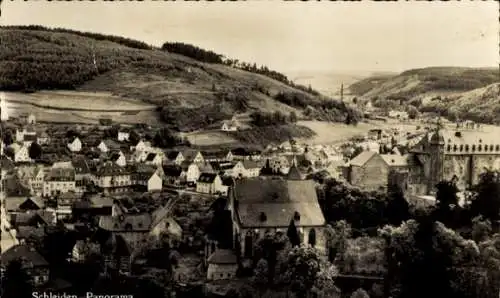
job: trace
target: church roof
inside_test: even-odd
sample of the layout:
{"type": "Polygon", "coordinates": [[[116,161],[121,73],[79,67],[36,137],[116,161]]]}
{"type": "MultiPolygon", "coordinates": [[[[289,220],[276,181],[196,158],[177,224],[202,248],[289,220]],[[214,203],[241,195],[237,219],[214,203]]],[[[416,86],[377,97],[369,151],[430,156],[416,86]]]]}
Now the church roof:
{"type": "Polygon", "coordinates": [[[289,170],[288,174],[287,175],[287,179],[290,180],[303,180],[302,175],[298,169],[296,165],[292,165],[292,166],[289,170]]]}
{"type": "Polygon", "coordinates": [[[237,205],[236,207],[240,223],[244,226],[251,227],[287,227],[292,217],[296,211],[301,215],[299,226],[321,226],[325,224],[325,220],[319,205],[315,188],[314,182],[310,180],[299,180],[267,179],[257,178],[252,179],[237,180],[233,188],[233,194],[237,205]],[[264,213],[266,220],[262,220],[262,213],[264,213]]]}

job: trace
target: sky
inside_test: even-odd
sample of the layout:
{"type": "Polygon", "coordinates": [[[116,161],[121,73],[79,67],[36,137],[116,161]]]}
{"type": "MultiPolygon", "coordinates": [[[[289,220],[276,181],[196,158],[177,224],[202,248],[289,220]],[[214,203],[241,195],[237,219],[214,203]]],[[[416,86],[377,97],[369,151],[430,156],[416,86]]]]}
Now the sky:
{"type": "Polygon", "coordinates": [[[190,43],[246,62],[255,62],[286,73],[302,71],[336,72],[385,71],[402,71],[414,68],[439,66],[499,67],[499,5],[498,1],[404,2],[391,3],[369,2],[294,2],[249,0],[245,2],[193,2],[147,1],[143,2],[63,1],[3,1],[0,25],[27,25],[32,24],[125,36],[159,46],[166,41],[176,41],[190,43]]]}

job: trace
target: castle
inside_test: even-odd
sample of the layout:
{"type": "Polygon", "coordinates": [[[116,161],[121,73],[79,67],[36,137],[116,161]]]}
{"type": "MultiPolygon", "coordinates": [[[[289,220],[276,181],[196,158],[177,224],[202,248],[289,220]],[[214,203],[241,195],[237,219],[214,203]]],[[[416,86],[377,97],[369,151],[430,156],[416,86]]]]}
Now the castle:
{"type": "Polygon", "coordinates": [[[456,129],[443,128],[439,122],[437,128],[433,133],[428,133],[411,149],[408,161],[409,168],[407,190],[411,193],[420,195],[425,194],[433,194],[436,184],[441,181],[455,179],[459,190],[465,190],[478,182],[480,174],[488,170],[500,170],[500,130],[483,130],[478,125],[472,126],[468,123],[466,127],[458,124],[456,129]]]}

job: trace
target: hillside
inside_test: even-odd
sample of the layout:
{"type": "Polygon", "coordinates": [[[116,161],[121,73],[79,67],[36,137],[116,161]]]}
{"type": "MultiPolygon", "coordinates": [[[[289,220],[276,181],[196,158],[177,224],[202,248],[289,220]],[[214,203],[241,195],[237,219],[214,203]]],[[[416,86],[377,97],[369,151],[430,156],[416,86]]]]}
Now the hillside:
{"type": "Polygon", "coordinates": [[[377,106],[395,106],[410,103],[424,112],[440,112],[446,116],[456,117],[478,121],[495,122],[500,121],[498,113],[500,107],[499,102],[498,83],[500,79],[499,69],[488,68],[433,67],[429,68],[409,70],[397,75],[374,76],[359,81],[349,86],[350,91],[359,97],[370,100],[377,106]]]}
{"type": "MultiPolygon", "coordinates": [[[[276,100],[275,96],[282,94],[291,94],[302,98],[311,103],[313,109],[326,99],[305,87],[296,86],[278,73],[263,67],[257,68],[248,64],[235,66],[230,60],[219,61],[211,58],[221,56],[211,53],[207,56],[217,63],[209,63],[204,61],[208,52],[189,45],[175,43],[162,49],[152,47],[141,42],[118,37],[60,29],[49,29],[37,27],[0,27],[0,90],[29,93],[41,90],[72,90],[86,92],[106,92],[117,98],[127,98],[157,107],[158,117],[173,128],[189,130],[198,130],[236,114],[255,111],[272,112],[278,111],[285,114],[292,112],[301,117],[304,108],[300,106],[291,106],[276,100]],[[186,55],[174,54],[170,50],[181,52],[186,55]]],[[[330,105],[332,115],[343,116],[334,118],[342,122],[351,109],[341,104],[330,105]]]]}

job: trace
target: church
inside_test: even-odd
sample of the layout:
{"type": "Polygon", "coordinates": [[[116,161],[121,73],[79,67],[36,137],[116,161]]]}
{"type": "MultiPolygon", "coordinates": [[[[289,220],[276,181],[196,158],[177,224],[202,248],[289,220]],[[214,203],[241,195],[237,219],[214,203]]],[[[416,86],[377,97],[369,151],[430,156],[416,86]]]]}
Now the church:
{"type": "Polygon", "coordinates": [[[418,195],[432,195],[435,191],[435,185],[441,181],[455,179],[458,188],[462,191],[469,188],[477,183],[480,175],[487,170],[500,170],[500,131],[496,128],[481,128],[477,125],[464,127],[459,124],[453,129],[443,128],[439,122],[436,131],[426,134],[416,145],[411,148],[408,158],[409,170],[407,184],[407,192],[418,195]]]}

